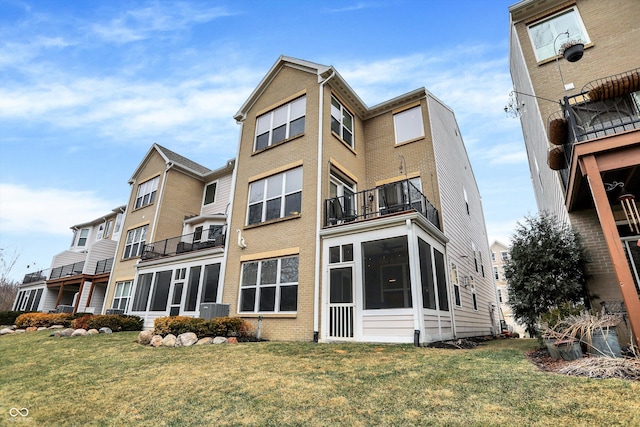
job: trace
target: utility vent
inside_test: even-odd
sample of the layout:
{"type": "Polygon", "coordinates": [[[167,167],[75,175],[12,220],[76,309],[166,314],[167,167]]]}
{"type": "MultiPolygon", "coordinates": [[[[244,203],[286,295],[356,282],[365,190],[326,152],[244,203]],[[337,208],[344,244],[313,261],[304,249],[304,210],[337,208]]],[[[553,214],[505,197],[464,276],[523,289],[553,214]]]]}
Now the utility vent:
{"type": "Polygon", "coordinates": [[[118,309],[110,308],[112,309],[107,309],[106,312],[107,315],[120,314],[124,314],[124,310],[122,309],[118,309]]]}
{"type": "Polygon", "coordinates": [[[227,317],[229,314],[229,304],[209,303],[201,303],[200,306],[200,318],[207,319],[215,318],[220,317],[227,317]]]}

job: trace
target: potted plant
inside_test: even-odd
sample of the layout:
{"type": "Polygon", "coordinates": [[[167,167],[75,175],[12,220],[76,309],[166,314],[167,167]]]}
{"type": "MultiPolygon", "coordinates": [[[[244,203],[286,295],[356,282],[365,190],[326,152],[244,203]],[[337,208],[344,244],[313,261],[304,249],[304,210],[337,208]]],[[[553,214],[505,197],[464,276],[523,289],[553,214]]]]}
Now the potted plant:
{"type": "Polygon", "coordinates": [[[591,356],[598,357],[621,357],[621,351],[617,336],[616,327],[622,320],[622,316],[618,314],[607,314],[603,312],[597,312],[593,313],[586,311],[578,315],[568,316],[563,322],[565,326],[565,332],[570,336],[580,340],[585,346],[586,350],[591,356]]]}
{"type": "Polygon", "coordinates": [[[583,55],[584,51],[584,43],[579,39],[573,39],[575,40],[570,40],[564,43],[560,46],[559,53],[569,62],[575,62],[581,59],[583,55]]]}

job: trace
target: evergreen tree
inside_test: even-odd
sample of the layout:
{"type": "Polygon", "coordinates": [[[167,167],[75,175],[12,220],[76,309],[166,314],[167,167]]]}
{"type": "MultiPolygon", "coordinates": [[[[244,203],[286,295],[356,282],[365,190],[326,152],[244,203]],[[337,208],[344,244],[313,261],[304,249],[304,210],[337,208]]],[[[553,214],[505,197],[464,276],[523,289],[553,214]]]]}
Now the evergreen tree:
{"type": "Polygon", "coordinates": [[[510,257],[505,266],[505,275],[508,283],[509,303],[516,318],[526,325],[527,331],[532,335],[536,333],[536,325],[540,315],[566,302],[578,303],[583,302],[587,304],[586,279],[585,268],[587,260],[586,253],[578,233],[569,226],[561,223],[553,216],[543,213],[535,217],[525,217],[524,224],[518,223],[511,242],[510,257]]]}

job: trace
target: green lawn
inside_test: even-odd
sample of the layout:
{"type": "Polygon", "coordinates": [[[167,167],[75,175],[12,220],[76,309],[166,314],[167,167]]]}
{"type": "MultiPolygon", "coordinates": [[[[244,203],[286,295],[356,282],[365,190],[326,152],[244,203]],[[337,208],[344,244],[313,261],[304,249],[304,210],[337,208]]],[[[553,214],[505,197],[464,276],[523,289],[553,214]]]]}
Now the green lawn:
{"type": "Polygon", "coordinates": [[[613,379],[597,380],[540,372],[526,360],[524,352],[537,344],[531,340],[503,340],[485,344],[474,350],[442,350],[399,345],[281,343],[268,342],[174,348],[150,348],[135,344],[136,333],[129,332],[73,338],[52,338],[45,331],[0,337],[0,425],[63,426],[198,426],[243,425],[299,426],[330,425],[369,426],[435,425],[576,426],[640,426],[640,383],[613,379]],[[11,408],[28,408],[27,417],[10,415],[11,408]]]}

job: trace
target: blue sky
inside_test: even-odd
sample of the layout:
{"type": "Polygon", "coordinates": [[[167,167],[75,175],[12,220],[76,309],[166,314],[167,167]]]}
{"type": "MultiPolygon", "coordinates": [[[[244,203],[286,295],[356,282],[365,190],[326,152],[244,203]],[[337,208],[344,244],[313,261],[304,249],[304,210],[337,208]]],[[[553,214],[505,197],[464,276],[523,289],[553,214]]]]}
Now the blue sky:
{"type": "Polygon", "coordinates": [[[519,122],[503,113],[512,86],[508,66],[508,8],[515,0],[461,0],[387,1],[383,0],[301,1],[28,1],[2,0],[0,7],[0,243],[5,259],[18,256],[10,277],[20,280],[29,270],[49,268],[52,256],[70,247],[72,225],[92,220],[127,202],[130,189],[127,181],[154,141],[214,170],[235,155],[239,127],[232,117],[281,54],[327,65],[333,65],[369,106],[424,86],[455,111],[483,200],[489,240],[508,241],[516,223],[536,210],[519,122]]]}

